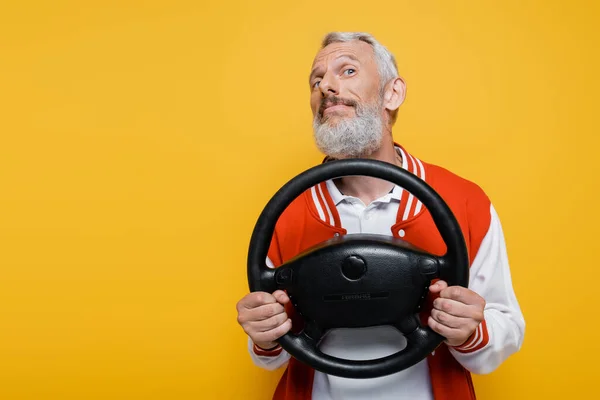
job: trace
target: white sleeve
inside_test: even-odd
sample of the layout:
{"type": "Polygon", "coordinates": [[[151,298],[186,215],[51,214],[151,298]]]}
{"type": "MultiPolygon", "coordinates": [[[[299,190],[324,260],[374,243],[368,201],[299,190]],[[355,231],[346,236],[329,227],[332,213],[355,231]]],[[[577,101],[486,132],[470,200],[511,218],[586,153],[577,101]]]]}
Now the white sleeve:
{"type": "Polygon", "coordinates": [[[525,328],[525,322],[513,289],[506,247],[503,232],[499,218],[494,208],[490,206],[491,219],[489,229],[481,244],[470,269],[469,288],[484,298],[486,302],[484,313],[484,321],[470,339],[458,348],[450,348],[451,352],[460,364],[472,373],[481,374],[487,374],[494,370],[511,355],[520,350],[523,340],[525,328]]]}
{"type": "Polygon", "coordinates": [[[287,364],[291,356],[285,350],[281,349],[273,355],[262,355],[256,352],[254,344],[252,340],[248,336],[248,350],[250,354],[252,360],[254,364],[262,368],[269,370],[275,370],[287,364]]]}
{"type": "MultiPolygon", "coordinates": [[[[275,351],[261,351],[255,347],[253,342],[249,336],[248,339],[248,350],[254,364],[262,368],[269,370],[275,370],[287,364],[290,357],[289,353],[282,349],[275,351]]],[[[266,263],[269,268],[274,268],[273,262],[267,257],[266,263]]]]}

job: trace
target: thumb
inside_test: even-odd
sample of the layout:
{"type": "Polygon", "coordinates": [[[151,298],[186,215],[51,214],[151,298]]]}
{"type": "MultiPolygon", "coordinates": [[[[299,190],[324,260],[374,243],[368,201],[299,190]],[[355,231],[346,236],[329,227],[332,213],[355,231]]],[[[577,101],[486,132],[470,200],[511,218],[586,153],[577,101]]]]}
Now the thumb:
{"type": "Polygon", "coordinates": [[[283,304],[284,305],[290,301],[290,300],[286,292],[282,290],[276,290],[273,294],[273,295],[279,303],[283,304]]]}
{"type": "Polygon", "coordinates": [[[448,285],[445,281],[441,280],[438,281],[432,285],[431,285],[429,289],[431,293],[438,293],[448,287],[448,285]]]}

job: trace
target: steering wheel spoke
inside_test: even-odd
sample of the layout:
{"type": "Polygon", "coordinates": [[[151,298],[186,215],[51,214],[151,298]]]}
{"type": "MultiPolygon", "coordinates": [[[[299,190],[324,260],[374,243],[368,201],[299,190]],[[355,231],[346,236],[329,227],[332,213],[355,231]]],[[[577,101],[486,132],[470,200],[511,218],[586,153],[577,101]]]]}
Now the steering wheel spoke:
{"type": "Polygon", "coordinates": [[[314,340],[315,346],[319,343],[323,336],[324,331],[318,324],[318,323],[312,320],[307,320],[304,327],[303,334],[305,337],[310,338],[313,342],[314,340]]]}
{"type": "Polygon", "coordinates": [[[421,326],[420,323],[419,318],[417,314],[411,314],[401,319],[396,325],[396,328],[406,336],[411,334],[421,326]]]}
{"type": "Polygon", "coordinates": [[[274,278],[277,289],[281,289],[286,290],[292,286],[294,278],[294,272],[292,266],[285,265],[275,269],[274,278]]]}
{"type": "Polygon", "coordinates": [[[428,327],[420,326],[412,332],[406,335],[407,343],[407,350],[414,353],[415,349],[426,352],[425,355],[427,355],[438,347],[442,343],[445,338],[428,327]]]}
{"type": "Polygon", "coordinates": [[[418,262],[419,271],[426,279],[430,281],[440,277],[440,265],[441,265],[440,261],[441,257],[429,255],[426,256],[421,256],[418,262]]]}

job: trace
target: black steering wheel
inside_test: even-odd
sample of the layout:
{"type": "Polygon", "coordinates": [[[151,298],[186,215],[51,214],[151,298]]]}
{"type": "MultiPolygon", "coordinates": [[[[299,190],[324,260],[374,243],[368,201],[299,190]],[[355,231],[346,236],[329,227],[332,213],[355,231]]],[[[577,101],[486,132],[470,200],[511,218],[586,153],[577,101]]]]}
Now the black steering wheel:
{"type": "Polygon", "coordinates": [[[466,287],[468,283],[469,263],[467,250],[460,226],[446,203],[427,183],[401,168],[386,162],[362,159],[332,161],[309,169],[288,182],[270,200],[259,217],[251,238],[248,257],[248,276],[250,291],[273,292],[279,288],[287,292],[297,312],[304,320],[304,329],[298,333],[288,332],[277,341],[293,357],[324,373],[349,378],[372,378],[396,373],[421,361],[441,344],[445,338],[419,322],[419,311],[427,295],[431,280],[437,278],[445,280],[449,286],[458,285],[466,287]],[[429,211],[447,249],[446,255],[437,256],[418,249],[399,239],[382,235],[354,234],[335,237],[306,250],[273,270],[265,264],[276,222],[289,204],[306,190],[324,181],[340,177],[357,175],[380,178],[402,187],[417,197],[429,211]],[[327,329],[365,327],[378,325],[393,325],[405,335],[408,343],[404,349],[386,357],[358,361],[339,358],[322,353],[317,345],[327,329]]]}

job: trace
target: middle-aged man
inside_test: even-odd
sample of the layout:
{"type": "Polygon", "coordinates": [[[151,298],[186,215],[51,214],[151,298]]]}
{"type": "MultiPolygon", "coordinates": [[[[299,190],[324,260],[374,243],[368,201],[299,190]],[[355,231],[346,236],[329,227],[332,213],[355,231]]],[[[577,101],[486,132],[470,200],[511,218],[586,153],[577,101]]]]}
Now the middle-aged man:
{"type": "MultiPolygon", "coordinates": [[[[368,33],[334,33],[326,35],[314,60],[310,77],[310,97],[316,145],[326,156],[324,163],[332,159],[369,158],[394,164],[414,174],[432,186],[448,204],[459,222],[468,248],[470,264],[469,287],[450,287],[442,280],[431,285],[426,320],[429,326],[447,340],[424,360],[401,372],[373,379],[347,379],[321,373],[296,360],[280,347],[276,340],[297,325],[297,318],[284,291],[249,293],[237,303],[238,321],[249,337],[249,353],[256,365],[271,370],[288,365],[274,393],[273,399],[374,399],[451,400],[476,399],[470,373],[483,374],[491,372],[512,354],[519,350],[523,341],[525,322],[513,290],[503,232],[498,216],[490,200],[479,186],[440,167],[421,160],[393,140],[392,131],[398,109],[405,99],[405,84],[399,76],[394,56],[368,33]]],[[[426,208],[410,193],[391,183],[370,177],[350,176],[324,182],[306,191],[289,206],[277,224],[267,262],[272,267],[277,267],[307,248],[338,235],[368,233],[394,236],[434,254],[444,254],[445,246],[426,208]]],[[[388,325],[364,328],[330,330],[319,345],[322,352],[342,358],[360,360],[377,358],[393,354],[406,346],[406,338],[395,328],[388,325]]]]}

